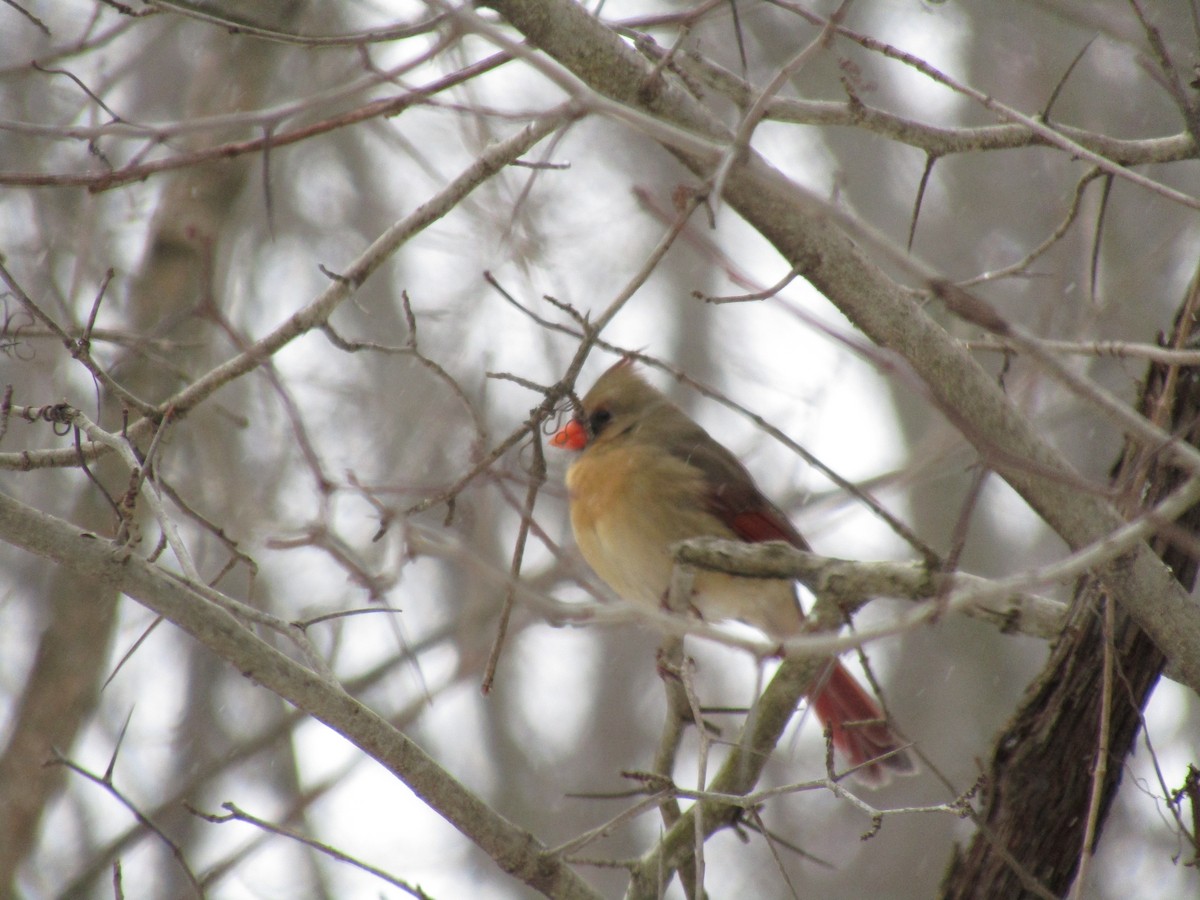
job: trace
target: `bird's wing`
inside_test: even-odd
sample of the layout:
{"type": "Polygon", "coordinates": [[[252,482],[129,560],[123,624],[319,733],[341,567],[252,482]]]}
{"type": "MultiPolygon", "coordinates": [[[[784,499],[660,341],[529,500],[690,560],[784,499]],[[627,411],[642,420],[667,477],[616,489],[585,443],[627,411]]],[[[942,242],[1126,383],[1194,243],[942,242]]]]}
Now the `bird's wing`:
{"type": "Polygon", "coordinates": [[[781,510],[761,493],[749,473],[734,455],[696,425],[696,430],[670,448],[672,453],[702,473],[707,487],[706,503],[708,510],[743,540],[750,542],[782,540],[799,549],[809,550],[808,544],[781,510]]]}

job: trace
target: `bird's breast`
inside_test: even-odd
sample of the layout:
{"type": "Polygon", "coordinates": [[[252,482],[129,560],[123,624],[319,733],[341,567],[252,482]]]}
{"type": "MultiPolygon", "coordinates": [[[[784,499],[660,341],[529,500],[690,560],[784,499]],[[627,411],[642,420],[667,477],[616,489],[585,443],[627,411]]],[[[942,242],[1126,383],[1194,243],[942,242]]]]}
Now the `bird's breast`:
{"type": "Polygon", "coordinates": [[[580,551],[599,576],[623,598],[635,603],[660,604],[668,588],[672,570],[671,545],[684,538],[713,533],[720,525],[703,509],[703,478],[687,464],[652,448],[595,446],[583,454],[568,470],[567,483],[570,500],[572,525],[580,551]]]}
{"type": "MultiPolygon", "coordinates": [[[[701,472],[686,462],[654,447],[593,445],[572,464],[566,475],[572,527],[581,553],[599,577],[627,602],[658,607],[665,601],[673,569],[672,544],[694,537],[736,538],[734,532],[711,512],[707,504],[708,486],[701,472]]],[[[739,619],[779,636],[794,633],[801,625],[793,588],[788,581],[737,578],[703,571],[694,580],[693,608],[708,620],[739,619]]]]}

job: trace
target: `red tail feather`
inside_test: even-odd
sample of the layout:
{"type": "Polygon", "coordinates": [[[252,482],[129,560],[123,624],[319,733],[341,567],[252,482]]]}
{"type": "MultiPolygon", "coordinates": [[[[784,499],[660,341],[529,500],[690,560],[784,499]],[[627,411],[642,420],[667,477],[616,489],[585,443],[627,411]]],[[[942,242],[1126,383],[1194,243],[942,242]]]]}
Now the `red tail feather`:
{"type": "Polygon", "coordinates": [[[834,661],[812,701],[817,717],[831,730],[834,747],[857,769],[856,776],[873,785],[883,785],[894,775],[913,774],[916,766],[907,752],[901,749],[907,742],[899,738],[883,720],[883,713],[873,699],[840,662],[834,661]]]}

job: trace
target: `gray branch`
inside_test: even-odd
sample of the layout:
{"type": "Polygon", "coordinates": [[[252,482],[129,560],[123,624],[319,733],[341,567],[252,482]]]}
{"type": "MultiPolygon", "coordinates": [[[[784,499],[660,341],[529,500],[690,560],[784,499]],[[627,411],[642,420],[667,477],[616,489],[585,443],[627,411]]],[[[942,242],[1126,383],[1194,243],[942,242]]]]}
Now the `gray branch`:
{"type": "MultiPolygon", "coordinates": [[[[951,291],[917,260],[896,251],[875,232],[788,178],[750,147],[729,170],[722,198],[768,241],[870,339],[904,357],[927,386],[931,399],[994,468],[1073,550],[1092,544],[1121,528],[1125,520],[1104,495],[1078,489],[1083,479],[1058,449],[1051,445],[984,368],[925,309],[910,286],[899,283],[879,263],[896,266],[929,294],[954,300],[956,309],[966,308],[967,291],[951,291]]],[[[606,99],[697,137],[688,143],[668,141],[658,128],[652,135],[703,181],[713,175],[714,155],[697,149],[705,140],[724,145],[732,139],[728,129],[669,73],[655,71],[649,61],[583,8],[567,0],[487,0],[489,4],[532,43],[606,99]]],[[[1185,684],[1200,694],[1200,610],[1144,540],[1123,555],[1098,565],[1094,572],[1166,656],[1185,684]]]]}
{"type": "Polygon", "coordinates": [[[336,731],[405,783],[415,794],[493,858],[502,869],[549,897],[594,900],[598,896],[573,870],[529,832],[508,821],[436,763],[434,759],[381,716],[320,675],[280,652],[241,624],[231,613],[167,572],[126,551],[124,547],[0,494],[0,539],[52,561],[94,585],[120,591],[181,628],[247,677],[336,731]]]}
{"type": "Polygon", "coordinates": [[[937,600],[956,611],[989,622],[1005,633],[1018,633],[1049,640],[1058,637],[1067,618],[1067,604],[1023,591],[994,593],[992,581],[963,573],[933,573],[919,563],[875,561],[867,562],[830,558],[797,549],[783,542],[747,543],[700,537],[675,545],[675,559],[683,565],[749,577],[795,579],[818,596],[832,601],[845,612],[853,612],[874,598],[889,598],[917,601],[937,600]]]}

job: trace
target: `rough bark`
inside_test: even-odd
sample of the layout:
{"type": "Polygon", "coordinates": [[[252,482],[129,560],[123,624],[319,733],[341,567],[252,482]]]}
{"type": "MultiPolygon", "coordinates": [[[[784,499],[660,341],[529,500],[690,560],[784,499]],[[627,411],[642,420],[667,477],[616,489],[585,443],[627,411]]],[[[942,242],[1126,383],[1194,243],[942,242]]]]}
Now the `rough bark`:
{"type": "MultiPolygon", "coordinates": [[[[1069,622],[1041,676],[1030,687],[1018,712],[998,738],[990,772],[985,823],[966,850],[956,853],[943,884],[943,898],[1037,897],[1031,878],[1052,895],[1065,895],[1078,871],[1084,843],[1100,729],[1106,634],[1104,606],[1109,601],[1103,582],[1091,577],[1079,586],[1069,622]]],[[[1162,671],[1165,657],[1122,608],[1114,609],[1112,647],[1116,667],[1110,715],[1108,755],[1095,832],[1096,842],[1119,786],[1125,758],[1132,752],[1142,721],[1142,711],[1162,671]]],[[[1191,444],[1200,446],[1200,370],[1151,366],[1139,404],[1142,414],[1166,424],[1191,444]]],[[[1180,485],[1184,475],[1151,449],[1129,441],[1113,471],[1113,480],[1128,515],[1155,504],[1180,485]]],[[[1151,543],[1183,586],[1190,590],[1196,581],[1197,559],[1183,544],[1170,541],[1171,533],[1195,534],[1200,527],[1200,508],[1195,507],[1170,530],[1151,543]]],[[[1185,344],[1197,321],[1189,311],[1177,322],[1171,345],[1185,344]]]]}

